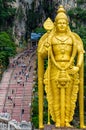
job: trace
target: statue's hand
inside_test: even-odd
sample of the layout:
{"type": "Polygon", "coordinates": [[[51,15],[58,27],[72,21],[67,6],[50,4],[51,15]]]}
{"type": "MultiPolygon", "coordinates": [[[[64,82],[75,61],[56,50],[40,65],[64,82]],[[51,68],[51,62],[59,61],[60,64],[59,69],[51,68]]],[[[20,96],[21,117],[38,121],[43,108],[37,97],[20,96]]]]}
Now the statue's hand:
{"type": "Polygon", "coordinates": [[[50,45],[48,42],[43,45],[48,49],[50,45]]]}
{"type": "Polygon", "coordinates": [[[66,70],[70,68],[70,63],[69,63],[65,66],[64,70],[66,70]]]}
{"type": "Polygon", "coordinates": [[[73,66],[72,68],[68,70],[68,73],[71,74],[75,74],[79,71],[79,67],[73,66]]]}

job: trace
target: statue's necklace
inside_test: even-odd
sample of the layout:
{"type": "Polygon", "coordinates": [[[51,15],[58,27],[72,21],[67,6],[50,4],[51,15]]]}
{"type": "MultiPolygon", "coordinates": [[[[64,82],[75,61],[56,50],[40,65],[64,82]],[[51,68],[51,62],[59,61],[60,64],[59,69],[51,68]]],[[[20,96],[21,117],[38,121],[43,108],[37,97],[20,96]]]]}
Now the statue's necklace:
{"type": "MultiPolygon", "coordinates": [[[[65,42],[68,38],[68,37],[65,39],[64,40],[57,37],[55,38],[61,42],[61,44],[60,42],[61,46],[60,50],[61,48],[61,53],[64,55],[65,54],[65,50],[66,46],[63,45],[67,45],[65,43],[67,42],[65,42]]],[[[64,56],[63,56],[63,57],[64,57],[64,56]]]]}
{"type": "Polygon", "coordinates": [[[65,39],[61,38],[63,39],[61,39],[57,37],[55,38],[60,41],[61,41],[61,44],[64,44],[65,42],[69,37],[68,37],[65,39]]]}

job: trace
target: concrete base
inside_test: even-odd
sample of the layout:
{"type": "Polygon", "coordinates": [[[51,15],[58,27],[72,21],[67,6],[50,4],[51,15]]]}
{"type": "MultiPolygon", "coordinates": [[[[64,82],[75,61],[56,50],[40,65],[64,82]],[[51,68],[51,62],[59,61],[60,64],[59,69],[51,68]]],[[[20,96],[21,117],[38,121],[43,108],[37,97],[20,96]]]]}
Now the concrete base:
{"type": "Polygon", "coordinates": [[[73,127],[74,128],[66,127],[60,127],[56,128],[55,125],[44,125],[44,129],[39,129],[42,130],[86,130],[86,128],[84,129],[75,128],[73,127]]]}

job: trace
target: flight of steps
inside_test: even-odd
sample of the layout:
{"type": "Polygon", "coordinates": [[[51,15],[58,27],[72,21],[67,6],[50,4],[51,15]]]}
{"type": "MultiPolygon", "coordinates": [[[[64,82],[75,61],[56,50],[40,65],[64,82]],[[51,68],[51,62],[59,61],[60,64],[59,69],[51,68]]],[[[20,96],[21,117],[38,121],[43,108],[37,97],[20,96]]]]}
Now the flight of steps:
{"type": "Polygon", "coordinates": [[[3,75],[2,79],[0,83],[0,112],[3,112],[4,110],[4,105],[6,98],[7,93],[9,86],[10,78],[13,72],[13,70],[12,69],[8,69],[8,71],[5,71],[3,75]]]}
{"type": "MultiPolygon", "coordinates": [[[[28,82],[24,82],[24,86],[17,84],[17,82],[14,78],[14,76],[17,71],[18,74],[21,69],[18,65],[16,68],[13,68],[12,74],[10,79],[8,87],[8,91],[7,92],[5,88],[6,93],[4,97],[5,98],[4,105],[4,109],[8,111],[7,112],[11,114],[11,119],[15,119],[16,121],[21,122],[23,120],[30,121],[31,119],[31,103],[32,97],[33,81],[33,73],[35,64],[34,63],[36,59],[36,54],[35,56],[34,52],[33,50],[30,54],[25,60],[26,64],[28,62],[28,58],[30,61],[29,64],[31,67],[31,69],[29,73],[29,77],[27,81],[28,82]],[[8,99],[8,96],[11,96],[12,97],[12,101],[8,99]],[[22,110],[24,110],[24,113],[22,113],[22,110]],[[32,57],[30,59],[29,57],[32,57]],[[13,89],[13,94],[12,92],[13,89]],[[5,97],[6,95],[6,99],[5,97]],[[15,103],[15,107],[14,105],[15,103]]],[[[26,81],[25,80],[25,78],[24,76],[22,80],[26,81]]]]}

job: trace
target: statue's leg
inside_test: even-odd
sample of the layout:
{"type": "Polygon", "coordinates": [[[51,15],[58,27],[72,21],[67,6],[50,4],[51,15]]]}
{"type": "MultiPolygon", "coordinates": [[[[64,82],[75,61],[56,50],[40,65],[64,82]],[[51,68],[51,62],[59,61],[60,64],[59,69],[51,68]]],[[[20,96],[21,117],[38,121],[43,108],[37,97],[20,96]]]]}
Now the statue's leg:
{"type": "Polygon", "coordinates": [[[77,98],[77,94],[79,89],[79,87],[76,83],[74,86],[73,84],[73,88],[71,98],[71,106],[70,117],[70,121],[74,120],[73,119],[74,112],[76,105],[77,98]]]}
{"type": "Polygon", "coordinates": [[[53,104],[55,116],[55,119],[56,127],[60,127],[60,89],[57,87],[56,82],[57,81],[53,80],[51,82],[52,93],[53,99],[53,104]]]}
{"type": "Polygon", "coordinates": [[[71,95],[73,82],[71,81],[67,88],[65,90],[65,126],[68,127],[72,127],[70,124],[70,119],[71,105],[71,95]]]}
{"type": "Polygon", "coordinates": [[[78,90],[78,85],[77,84],[73,84],[75,83],[71,81],[71,82],[69,86],[66,90],[66,113],[65,111],[66,116],[65,120],[66,124],[67,127],[71,127],[70,123],[73,119],[74,112],[76,105],[77,96],[78,90]]]}

